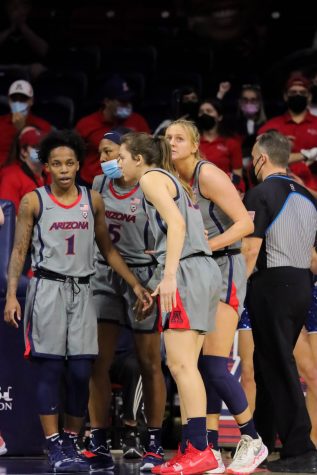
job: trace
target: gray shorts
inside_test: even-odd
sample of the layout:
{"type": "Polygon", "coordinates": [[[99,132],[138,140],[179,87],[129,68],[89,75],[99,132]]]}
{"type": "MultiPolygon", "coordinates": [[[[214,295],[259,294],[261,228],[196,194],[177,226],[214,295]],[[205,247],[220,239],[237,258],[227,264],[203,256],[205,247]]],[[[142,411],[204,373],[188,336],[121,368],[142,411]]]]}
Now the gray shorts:
{"type": "MultiPolygon", "coordinates": [[[[97,313],[97,318],[99,322],[109,322],[128,327],[137,332],[158,332],[158,313],[156,304],[151,314],[145,319],[141,321],[136,321],[133,309],[136,299],[135,295],[132,288],[109,266],[96,261],[95,265],[96,271],[95,275],[91,279],[91,285],[93,293],[93,297],[97,313]]],[[[143,266],[139,267],[131,267],[130,269],[136,276],[143,286],[147,287],[148,282],[152,275],[155,268],[154,266],[143,266]]]]}
{"type": "Polygon", "coordinates": [[[226,303],[236,310],[240,317],[243,311],[246,292],[247,279],[245,259],[242,254],[237,254],[237,255],[218,257],[215,260],[219,267],[222,275],[222,287],[220,299],[222,302],[226,303]]]}
{"type": "Polygon", "coordinates": [[[25,356],[62,358],[71,357],[95,358],[98,354],[97,323],[96,313],[89,283],[72,285],[70,281],[63,282],[33,277],[28,285],[24,318],[24,329],[26,350],[25,356]]]}
{"type": "MultiPolygon", "coordinates": [[[[160,316],[160,330],[163,331],[167,329],[186,329],[196,330],[203,333],[212,331],[214,327],[215,316],[220,297],[221,285],[221,274],[218,266],[212,257],[204,256],[196,256],[181,260],[177,272],[177,305],[172,312],[162,313],[160,316]]],[[[148,286],[154,290],[163,278],[164,270],[164,266],[158,266],[148,286]]]]}

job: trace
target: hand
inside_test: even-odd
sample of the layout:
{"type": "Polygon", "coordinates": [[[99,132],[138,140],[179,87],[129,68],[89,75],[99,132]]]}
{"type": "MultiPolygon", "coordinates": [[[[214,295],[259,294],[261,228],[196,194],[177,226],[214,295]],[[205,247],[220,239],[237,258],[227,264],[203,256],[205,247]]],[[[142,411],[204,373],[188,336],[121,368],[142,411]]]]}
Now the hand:
{"type": "Polygon", "coordinates": [[[8,297],[6,303],[4,311],[4,318],[5,322],[14,327],[17,328],[19,327],[18,323],[21,319],[21,308],[19,303],[16,297],[8,297]]]}
{"type": "Polygon", "coordinates": [[[145,254],[150,255],[154,255],[158,253],[159,251],[147,249],[147,250],[144,251],[145,254]]]}
{"type": "Polygon", "coordinates": [[[292,148],[293,148],[293,147],[295,140],[295,136],[287,135],[289,136],[286,136],[289,141],[292,148]]]}
{"type": "Polygon", "coordinates": [[[15,127],[20,131],[25,125],[27,116],[19,112],[17,112],[12,114],[12,122],[15,127]]]}
{"type": "Polygon", "coordinates": [[[136,320],[142,320],[151,313],[154,304],[153,300],[149,291],[143,287],[139,283],[134,286],[133,290],[136,296],[137,296],[137,300],[133,308],[135,315],[136,320]]]}
{"type": "Polygon", "coordinates": [[[317,147],[314,147],[310,149],[301,149],[300,152],[304,157],[306,159],[314,161],[317,161],[317,147]]]}
{"type": "Polygon", "coordinates": [[[176,276],[165,276],[162,280],[151,295],[154,296],[160,295],[160,304],[162,312],[171,312],[173,308],[177,305],[176,298],[176,293],[177,287],[176,276]]]}
{"type": "Polygon", "coordinates": [[[4,224],[5,220],[5,219],[1,206],[0,207],[0,226],[4,224]]]}
{"type": "Polygon", "coordinates": [[[221,100],[223,99],[223,98],[231,88],[231,84],[229,81],[219,82],[219,86],[217,94],[217,98],[221,100]]]}
{"type": "MultiPolygon", "coordinates": [[[[149,306],[144,307],[144,301],[138,298],[136,301],[134,307],[133,305],[133,310],[136,322],[137,321],[141,321],[145,319],[152,313],[155,301],[156,300],[152,299],[152,304],[149,306]]],[[[150,295],[152,293],[152,289],[147,289],[150,295]]]]}

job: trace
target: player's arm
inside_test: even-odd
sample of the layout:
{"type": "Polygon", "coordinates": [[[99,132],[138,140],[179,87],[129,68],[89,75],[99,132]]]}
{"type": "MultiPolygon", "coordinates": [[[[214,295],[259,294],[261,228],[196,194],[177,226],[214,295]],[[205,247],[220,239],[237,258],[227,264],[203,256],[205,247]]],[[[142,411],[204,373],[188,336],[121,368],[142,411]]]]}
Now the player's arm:
{"type": "Polygon", "coordinates": [[[21,318],[21,309],[16,296],[19,281],[23,268],[27,252],[29,247],[33,229],[34,221],[34,217],[39,213],[39,204],[37,196],[35,192],[32,192],[25,195],[21,201],[19,208],[16,225],[14,244],[9,264],[6,303],[4,314],[4,318],[7,323],[17,328],[18,328],[18,322],[21,318]]]}
{"type": "Polygon", "coordinates": [[[233,222],[232,226],[223,233],[209,239],[209,245],[212,251],[219,250],[240,240],[244,237],[252,233],[254,229],[253,223],[236,189],[227,175],[221,170],[216,167],[207,166],[202,166],[199,178],[199,184],[202,195],[217,205],[233,222]]]}
{"type": "Polygon", "coordinates": [[[315,246],[312,251],[311,267],[310,268],[311,272],[315,275],[317,274],[317,254],[315,246]]]}
{"type": "Polygon", "coordinates": [[[141,178],[140,183],[143,192],[147,200],[152,203],[161,217],[167,225],[167,250],[164,274],[164,277],[152,295],[160,294],[161,307],[162,311],[171,311],[176,304],[176,291],[177,287],[176,278],[176,274],[184,243],[186,228],[184,220],[172,197],[176,194],[175,186],[169,178],[162,174],[153,172],[145,175],[141,178]]]}
{"type": "Polygon", "coordinates": [[[112,244],[105,220],[105,207],[101,195],[92,189],[91,193],[94,212],[94,229],[96,242],[100,251],[104,258],[113,269],[132,287],[136,296],[144,302],[144,310],[145,312],[152,303],[152,298],[146,289],[144,289],[136,277],[130,270],[118,251],[112,244]]]}
{"type": "Polygon", "coordinates": [[[251,275],[255,267],[256,263],[260,250],[263,240],[262,238],[256,237],[247,237],[243,239],[242,252],[245,258],[247,271],[247,278],[251,275]]]}

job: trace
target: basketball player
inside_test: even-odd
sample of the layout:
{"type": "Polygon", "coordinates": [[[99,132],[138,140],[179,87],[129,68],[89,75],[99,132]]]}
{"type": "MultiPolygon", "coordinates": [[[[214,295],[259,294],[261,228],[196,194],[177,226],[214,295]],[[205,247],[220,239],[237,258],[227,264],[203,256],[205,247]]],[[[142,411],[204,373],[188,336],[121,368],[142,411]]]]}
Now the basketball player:
{"type": "Polygon", "coordinates": [[[131,133],[123,136],[120,149],[119,162],[126,182],[138,181],[144,194],[144,205],[155,241],[154,252],[158,265],[148,285],[154,291],[152,295],[159,295],[159,303],[162,319],[161,323],[167,355],[167,364],[176,383],[182,402],[182,417],[188,419],[187,445],[185,453],[180,455],[175,464],[170,464],[167,473],[173,474],[181,472],[185,475],[200,473],[216,467],[217,463],[211,449],[207,444],[206,429],[206,395],[202,379],[197,366],[198,358],[204,339],[204,334],[213,328],[214,316],[219,298],[220,282],[220,270],[213,260],[204,235],[204,227],[199,209],[191,199],[189,186],[184,188],[175,176],[168,142],[163,138],[155,138],[143,133],[131,133]]]}
{"type": "Polygon", "coordinates": [[[32,240],[32,267],[34,274],[27,291],[24,321],[26,350],[25,355],[31,357],[37,369],[37,401],[40,417],[48,448],[48,458],[53,471],[60,472],[88,471],[94,462],[89,463],[78,453],[76,443],[88,402],[88,391],[92,362],[98,354],[97,333],[97,321],[90,288],[90,277],[93,273],[94,237],[102,255],[130,285],[138,297],[145,302],[145,311],[151,302],[151,298],[128,268],[118,252],[112,245],[104,219],[104,205],[99,193],[75,185],[76,173],[84,156],[84,144],[78,135],[70,131],[54,131],[47,135],[40,146],[39,157],[52,177],[52,185],[39,188],[25,195],[21,203],[17,221],[14,246],[10,261],[6,304],[4,316],[6,322],[17,328],[21,317],[21,309],[16,297],[18,282],[29,245],[32,240]],[[60,383],[66,369],[66,397],[63,435],[59,434],[58,423],[60,383]]]}
{"type": "MultiPolygon", "coordinates": [[[[93,277],[91,283],[98,319],[99,356],[94,364],[91,378],[89,407],[91,430],[90,450],[102,459],[106,468],[113,467],[113,461],[107,445],[106,434],[111,396],[111,387],[109,372],[122,325],[133,329],[137,354],[141,369],[145,412],[147,424],[148,440],[140,470],[146,471],[163,462],[163,451],[161,445],[161,434],[166,398],[166,387],[161,368],[160,337],[158,330],[158,314],[156,306],[146,320],[136,321],[134,313],[135,295],[132,288],[115,272],[98,251],[95,260],[96,273],[93,277]]],[[[125,182],[117,161],[120,146],[121,134],[117,131],[110,131],[105,134],[99,145],[100,161],[104,174],[94,178],[93,188],[101,194],[106,208],[106,221],[112,241],[131,270],[145,287],[153,273],[156,264],[152,256],[145,253],[145,249],[151,249],[153,245],[153,237],[149,229],[148,220],[142,205],[143,193],[135,179],[125,182]]],[[[136,458],[143,454],[135,444],[125,448],[127,452],[126,457],[136,458]]],[[[132,426],[126,426],[127,430],[133,431],[132,426]]],[[[129,437],[129,440],[137,441],[136,437],[129,437]]]]}
{"type": "MultiPolygon", "coordinates": [[[[194,123],[184,120],[176,120],[166,130],[166,137],[171,146],[174,164],[180,176],[191,185],[201,212],[205,228],[208,232],[208,243],[213,256],[221,271],[222,277],[222,291],[216,317],[216,329],[206,335],[203,347],[203,354],[200,359],[199,365],[206,388],[207,398],[207,419],[208,439],[212,446],[219,465],[212,473],[223,473],[225,469],[218,446],[218,422],[222,399],[238,423],[242,436],[237,448],[232,462],[227,469],[227,473],[250,473],[267,457],[267,451],[256,431],[244,392],[240,384],[228,369],[228,361],[240,313],[242,309],[246,290],[246,271],[244,259],[240,251],[240,239],[253,231],[253,224],[235,188],[226,174],[211,163],[201,160],[198,150],[199,144],[199,133],[194,123]]],[[[186,427],[182,428],[186,437],[186,427]]]]}

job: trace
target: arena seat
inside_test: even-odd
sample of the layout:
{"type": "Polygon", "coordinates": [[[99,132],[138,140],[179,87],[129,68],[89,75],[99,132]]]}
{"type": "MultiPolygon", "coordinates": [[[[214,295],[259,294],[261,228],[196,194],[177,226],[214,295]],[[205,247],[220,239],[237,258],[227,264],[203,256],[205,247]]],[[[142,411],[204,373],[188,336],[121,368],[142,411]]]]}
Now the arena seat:
{"type": "Polygon", "coordinates": [[[69,97],[63,96],[53,96],[46,99],[41,99],[37,101],[33,107],[33,112],[46,120],[58,129],[72,128],[74,124],[75,114],[75,109],[73,100],[69,97]]]}

